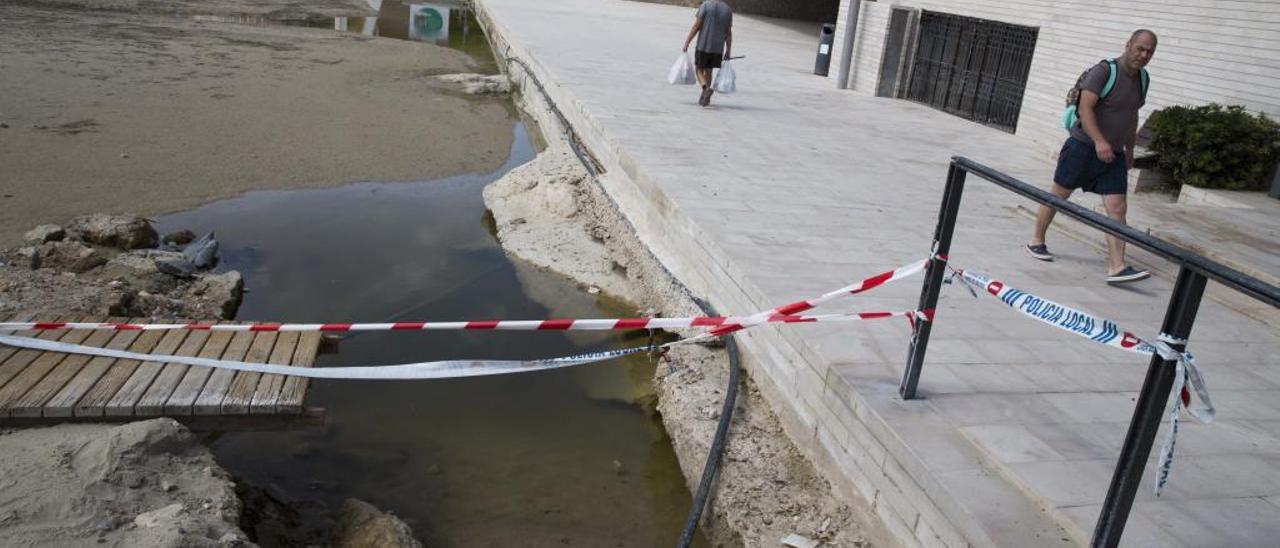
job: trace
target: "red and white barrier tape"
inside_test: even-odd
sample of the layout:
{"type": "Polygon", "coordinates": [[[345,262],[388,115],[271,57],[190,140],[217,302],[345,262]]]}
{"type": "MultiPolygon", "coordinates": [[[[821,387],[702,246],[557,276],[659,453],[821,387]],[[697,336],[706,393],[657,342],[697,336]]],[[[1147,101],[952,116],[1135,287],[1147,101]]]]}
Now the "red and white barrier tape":
{"type": "Polygon", "coordinates": [[[952,270],[975,296],[979,292],[988,293],[1023,314],[1042,322],[1111,347],[1146,355],[1156,355],[1175,364],[1175,383],[1170,395],[1175,401],[1170,412],[1170,428],[1160,453],[1154,494],[1159,495],[1169,478],[1178,429],[1179,411],[1184,411],[1199,422],[1206,424],[1213,420],[1215,412],[1203,377],[1190,352],[1179,352],[1168,345],[1186,343],[1162,333],[1154,343],[1146,341],[1128,331],[1123,330],[1114,322],[1057,303],[1009,286],[982,273],[959,269],[952,270]]]}
{"type": "MultiPolygon", "coordinates": [[[[126,331],[175,330],[248,332],[330,332],[456,330],[620,330],[716,327],[747,321],[755,316],[738,317],[630,318],[606,319],[571,319],[425,322],[293,324],[272,323],[262,324],[223,324],[201,323],[167,324],[146,324],[107,322],[0,322],[0,331],[32,330],[36,331],[69,329],[126,331]]],[[[867,320],[898,316],[912,317],[919,315],[914,311],[899,312],[855,312],[840,314],[802,315],[769,315],[760,323],[801,323],[867,320]]]]}
{"type": "MultiPolygon", "coordinates": [[[[740,321],[730,322],[709,331],[709,336],[720,336],[766,322],[770,316],[788,316],[809,310],[839,297],[861,293],[891,282],[902,279],[923,271],[929,259],[925,259],[871,277],[811,299],[798,301],[769,310],[760,312],[740,321]]],[[[918,312],[927,317],[932,316],[932,310],[918,312]]]]}
{"type": "Polygon", "coordinates": [[[932,312],[856,312],[807,316],[795,314],[843,295],[856,294],[923,270],[924,260],[899,269],[874,276],[809,301],[804,301],[745,317],[633,318],[616,319],[458,322],[413,322],[346,324],[211,324],[207,323],[157,324],[60,322],[0,322],[0,331],[74,329],[120,330],[193,330],[271,332],[296,331],[329,331],[333,332],[411,330],[604,330],[701,327],[730,328],[718,334],[704,333],[655,347],[641,347],[538,360],[453,360],[392,365],[314,368],[220,360],[183,356],[145,354],[78,345],[11,335],[0,335],[0,344],[29,349],[178,364],[313,378],[348,379],[435,379],[516,373],[581,365],[697,341],[765,323],[802,323],[868,320],[901,316],[910,318],[925,317],[932,312]]]}

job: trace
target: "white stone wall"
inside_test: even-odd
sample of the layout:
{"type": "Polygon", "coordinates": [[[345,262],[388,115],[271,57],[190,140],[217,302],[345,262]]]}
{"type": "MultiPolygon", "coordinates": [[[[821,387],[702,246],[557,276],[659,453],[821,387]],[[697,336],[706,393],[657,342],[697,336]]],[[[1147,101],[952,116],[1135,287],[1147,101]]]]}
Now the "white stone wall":
{"type": "MultiPolygon", "coordinates": [[[[974,17],[1040,28],[1016,133],[1055,149],[1065,134],[1058,124],[1064,94],[1084,69],[1100,59],[1119,55],[1129,34],[1137,28],[1150,28],[1160,36],[1159,48],[1149,68],[1153,80],[1142,119],[1156,109],[1178,104],[1237,103],[1280,119],[1280,0],[1129,0],[1121,2],[1042,0],[899,0],[884,2],[862,0],[851,72],[851,90],[874,95],[890,9],[895,5],[974,17]]],[[[852,0],[842,0],[835,53],[841,56],[846,14],[852,0]]],[[[839,58],[833,60],[831,75],[837,74],[839,58]]]]}

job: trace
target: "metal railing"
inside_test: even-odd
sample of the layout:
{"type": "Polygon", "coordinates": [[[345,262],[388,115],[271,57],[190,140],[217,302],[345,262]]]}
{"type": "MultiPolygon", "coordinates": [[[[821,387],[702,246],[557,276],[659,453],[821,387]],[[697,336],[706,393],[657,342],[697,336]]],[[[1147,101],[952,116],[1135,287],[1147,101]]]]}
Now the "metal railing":
{"type": "MultiPolygon", "coordinates": [[[[928,265],[918,310],[935,309],[943,281],[950,247],[966,178],[969,173],[1058,211],[1179,265],[1180,269],[1168,304],[1161,331],[1182,342],[1189,338],[1207,282],[1211,279],[1250,298],[1280,308],[1280,289],[1207,258],[1137,230],[986,166],[962,157],[952,157],[934,237],[934,256],[928,265]]],[[[1175,379],[1175,363],[1153,355],[1093,536],[1091,546],[1111,548],[1119,544],[1175,379]]],[[[900,387],[900,396],[914,400],[933,322],[915,322],[907,364],[900,387]]],[[[1185,344],[1170,344],[1178,352],[1185,350],[1185,344]]]]}

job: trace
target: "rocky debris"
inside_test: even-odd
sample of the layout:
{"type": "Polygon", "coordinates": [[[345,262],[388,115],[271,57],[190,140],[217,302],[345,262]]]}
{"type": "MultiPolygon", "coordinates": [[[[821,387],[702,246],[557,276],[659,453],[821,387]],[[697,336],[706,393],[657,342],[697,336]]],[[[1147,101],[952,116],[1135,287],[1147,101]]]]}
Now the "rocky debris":
{"type": "Polygon", "coordinates": [[[55,238],[60,231],[68,238],[0,252],[0,283],[5,289],[0,295],[0,315],[23,311],[46,315],[70,313],[160,318],[205,319],[229,319],[235,317],[244,289],[243,279],[236,270],[216,274],[207,270],[216,264],[217,242],[211,233],[194,241],[177,232],[166,237],[173,242],[188,240],[186,247],[132,249],[128,246],[147,241],[156,246],[155,231],[145,219],[103,215],[92,215],[73,220],[66,228],[45,224],[28,233],[28,240],[55,238]],[[108,242],[116,247],[91,242],[108,242]]]}
{"type": "Polygon", "coordinates": [[[71,237],[90,243],[124,250],[155,247],[159,236],[148,220],[139,217],[103,214],[94,214],[75,218],[66,224],[65,229],[71,237]]]}
{"type": "Polygon", "coordinates": [[[505,94],[511,92],[511,83],[503,74],[488,75],[469,73],[438,75],[438,80],[452,84],[461,85],[463,92],[474,95],[497,94],[505,94]]]}
{"type": "Polygon", "coordinates": [[[183,229],[164,235],[161,239],[162,244],[177,246],[185,245],[191,242],[195,239],[195,234],[189,230],[183,229]]]}
{"type": "Polygon", "coordinates": [[[108,262],[106,256],[96,248],[74,241],[54,241],[39,245],[36,250],[39,256],[38,268],[47,268],[74,273],[83,273],[102,265],[108,262]]]}
{"type": "Polygon", "coordinates": [[[136,546],[161,547],[210,546],[248,546],[248,538],[238,527],[241,506],[228,475],[217,466],[210,451],[175,420],[165,418],[118,425],[73,424],[0,432],[0,477],[6,478],[5,496],[0,502],[0,536],[8,546],[136,546]],[[211,473],[192,473],[205,468],[211,473]]]}
{"type": "Polygon", "coordinates": [[[353,498],[345,500],[337,513],[337,522],[332,534],[332,547],[337,548],[422,548],[423,544],[415,539],[409,527],[402,521],[390,513],[384,513],[368,503],[353,498]]]}
{"type": "Polygon", "coordinates": [[[23,241],[31,245],[39,245],[48,242],[60,241],[64,239],[66,235],[65,229],[57,225],[48,224],[44,225],[40,225],[25,233],[23,241]]]}

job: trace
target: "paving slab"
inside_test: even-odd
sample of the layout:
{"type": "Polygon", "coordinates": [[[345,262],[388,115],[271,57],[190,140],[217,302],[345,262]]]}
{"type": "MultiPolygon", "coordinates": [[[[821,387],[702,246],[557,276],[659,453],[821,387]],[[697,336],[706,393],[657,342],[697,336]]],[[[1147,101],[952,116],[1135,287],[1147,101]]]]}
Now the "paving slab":
{"type": "MultiPolygon", "coordinates": [[[[476,0],[499,54],[524,60],[606,171],[600,181],[657,257],[686,285],[727,313],[748,313],[817,294],[928,255],[949,158],[961,154],[1031,183],[1047,185],[1053,169],[1046,146],[913,103],[858,95],[834,89],[830,80],[810,74],[817,38],[815,26],[747,16],[734,19],[739,93],[714,96],[710,108],[696,106],[697,89],[663,82],[694,15],[691,8],[614,0],[476,0]]],[[[802,449],[853,484],[905,545],[1046,546],[1088,542],[1148,361],[1027,320],[997,301],[948,287],[943,293],[920,387],[921,400],[903,402],[896,391],[911,331],[901,320],[826,326],[768,326],[743,333],[748,367],[802,449]]],[[[1260,307],[1211,286],[1191,339],[1221,413],[1222,424],[1185,428],[1172,484],[1159,500],[1150,494],[1151,463],[1123,544],[1130,546],[1262,545],[1274,542],[1280,509],[1280,430],[1280,337],[1271,307],[1260,307]]],[[[1154,278],[1125,288],[1106,286],[1102,235],[1060,219],[1049,241],[1059,259],[1051,264],[1029,259],[1020,246],[1030,236],[1029,202],[970,176],[952,250],[953,263],[990,273],[1021,289],[1102,315],[1147,338],[1157,334],[1176,271],[1140,249],[1130,252],[1135,263],[1158,266],[1154,278]]],[[[858,310],[903,310],[915,307],[919,278],[857,297],[858,310]]],[[[1258,249],[1239,239],[1215,243],[1242,264],[1274,265],[1273,248],[1258,249]]],[[[1158,222],[1168,234],[1173,206],[1134,201],[1130,214],[1137,226],[1158,222]]],[[[1215,214],[1204,214],[1183,235],[1213,230],[1215,214]]],[[[1096,208],[1096,195],[1078,201],[1096,208]]]]}

